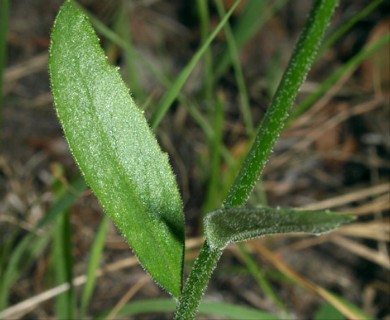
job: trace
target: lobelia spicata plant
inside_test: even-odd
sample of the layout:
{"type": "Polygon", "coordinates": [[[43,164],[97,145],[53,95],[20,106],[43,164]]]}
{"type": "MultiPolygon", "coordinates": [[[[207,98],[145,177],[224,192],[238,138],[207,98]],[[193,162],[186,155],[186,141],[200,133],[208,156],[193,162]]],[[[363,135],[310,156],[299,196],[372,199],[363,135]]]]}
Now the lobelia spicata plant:
{"type": "Polygon", "coordinates": [[[86,181],[97,197],[108,216],[112,219],[131,247],[143,267],[159,285],[177,299],[176,319],[193,319],[210,277],[225,247],[230,243],[276,233],[303,232],[318,234],[331,231],[343,223],[351,221],[353,217],[325,211],[309,211],[264,207],[247,208],[243,206],[248,197],[266,162],[270,152],[288,117],[288,112],[303,81],[315,57],[328,23],[337,4],[337,0],[317,0],[313,8],[271,105],[263,119],[253,144],[230,191],[221,208],[205,216],[204,222],[205,242],[183,288],[184,239],[184,218],[180,194],[166,153],[162,152],[142,112],[135,104],[117,69],[109,64],[96,35],[88,19],[72,1],[66,1],[61,8],[52,29],[49,63],[51,86],[55,107],[71,152],[86,181]]]}

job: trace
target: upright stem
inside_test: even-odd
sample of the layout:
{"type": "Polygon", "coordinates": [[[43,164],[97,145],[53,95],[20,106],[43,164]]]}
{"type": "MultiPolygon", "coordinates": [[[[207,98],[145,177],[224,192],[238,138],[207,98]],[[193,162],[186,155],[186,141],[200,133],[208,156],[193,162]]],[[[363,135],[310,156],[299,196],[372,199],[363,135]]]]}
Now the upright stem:
{"type": "MultiPolygon", "coordinates": [[[[224,207],[240,206],[246,201],[267,161],[272,148],[283,127],[288,116],[288,112],[316,56],[325,32],[338,0],[317,0],[311,12],[296,46],[286,70],[271,104],[261,123],[255,140],[227,197],[223,203],[224,207]]],[[[180,296],[175,315],[175,319],[194,319],[202,295],[206,287],[212,272],[223,252],[211,248],[206,240],[203,246],[180,296]]]]}
{"type": "Polygon", "coordinates": [[[180,320],[187,320],[194,319],[200,301],[206,288],[211,275],[217,264],[222,254],[221,250],[211,248],[206,241],[205,241],[198,257],[195,262],[190,275],[185,285],[184,290],[181,295],[177,306],[177,310],[175,315],[175,319],[180,320]]]}
{"type": "Polygon", "coordinates": [[[303,31],[295,47],[286,70],[275,94],[272,102],[262,120],[255,140],[243,164],[239,173],[224,202],[224,207],[230,207],[242,205],[247,200],[267,161],[270,153],[277,139],[285,124],[290,109],[302,84],[314,61],[330,19],[339,0],[317,0],[310,14],[303,31]]]}

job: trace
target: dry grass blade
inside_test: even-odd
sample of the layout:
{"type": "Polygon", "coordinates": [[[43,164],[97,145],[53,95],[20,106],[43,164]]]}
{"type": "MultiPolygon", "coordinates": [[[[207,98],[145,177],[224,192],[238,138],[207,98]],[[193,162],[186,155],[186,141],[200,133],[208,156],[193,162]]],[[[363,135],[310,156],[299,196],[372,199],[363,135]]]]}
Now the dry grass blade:
{"type": "Polygon", "coordinates": [[[390,261],[389,256],[384,254],[379,251],[374,250],[366,246],[346,238],[341,236],[336,236],[331,239],[335,244],[343,247],[348,250],[360,256],[381,266],[387,269],[390,269],[390,261]]]}
{"type": "Polygon", "coordinates": [[[47,52],[34,56],[26,61],[19,64],[6,69],[5,74],[5,84],[7,84],[4,89],[6,94],[10,89],[11,85],[10,84],[15,82],[24,77],[31,75],[40,71],[46,70],[47,66],[48,56],[47,52]]]}
{"type": "Polygon", "coordinates": [[[376,220],[371,222],[363,223],[356,223],[349,225],[344,226],[339,229],[337,233],[348,236],[370,239],[380,241],[385,241],[390,242],[390,219],[382,219],[380,220],[376,220]]]}
{"type": "Polygon", "coordinates": [[[359,319],[362,317],[349,308],[344,305],[326,290],[319,286],[304,278],[300,275],[292,268],[285,263],[282,259],[270,251],[262,245],[258,242],[252,242],[253,249],[260,255],[273,265],[281,272],[285,275],[289,277],[302,287],[312,292],[317,294],[338,310],[345,316],[350,319],[359,319]]]}
{"type": "Polygon", "coordinates": [[[106,318],[108,320],[114,320],[121,308],[139,291],[150,279],[151,278],[147,275],[141,277],[128,291],[119,301],[114,307],[106,318]]]}
{"type": "Polygon", "coordinates": [[[297,251],[302,250],[318,245],[322,244],[329,241],[332,236],[338,232],[340,231],[338,230],[329,235],[324,235],[320,237],[312,237],[297,241],[291,244],[284,246],[276,251],[279,253],[281,253],[291,251],[297,251]]]}
{"type": "Polygon", "coordinates": [[[379,241],[390,241],[390,221],[387,219],[380,220],[376,220],[371,222],[363,223],[356,223],[340,227],[338,230],[328,235],[324,235],[320,237],[312,237],[297,241],[291,244],[284,246],[278,250],[278,254],[279,253],[287,252],[291,250],[296,251],[306,249],[332,240],[332,238],[338,235],[344,235],[353,237],[369,239],[379,241]]]}
{"type": "Polygon", "coordinates": [[[368,203],[362,205],[356,208],[352,208],[347,210],[342,210],[344,211],[354,215],[359,215],[357,216],[363,215],[374,214],[372,213],[381,212],[390,209],[389,194],[385,194],[383,195],[378,197],[374,200],[368,203]]]}
{"type": "Polygon", "coordinates": [[[366,198],[381,195],[385,193],[388,194],[390,193],[390,183],[384,183],[375,186],[362,189],[340,196],[328,199],[304,206],[303,209],[311,210],[315,210],[328,209],[337,207],[348,204],[352,202],[362,200],[366,198]]]}
{"type": "Polygon", "coordinates": [[[303,114],[298,118],[292,122],[290,127],[291,129],[300,127],[311,121],[337,94],[340,90],[350,78],[350,77],[356,69],[353,69],[341,77],[330,90],[313,105],[308,111],[303,114]]]}
{"type": "Polygon", "coordinates": [[[298,150],[304,150],[308,148],[312,143],[324,134],[324,132],[327,132],[341,123],[354,116],[361,114],[366,113],[375,109],[381,106],[385,102],[385,97],[367,101],[366,102],[355,106],[351,108],[350,106],[343,106],[339,112],[336,112],[334,116],[329,118],[329,116],[325,114],[325,120],[318,126],[310,129],[310,134],[308,135],[301,141],[294,146],[293,149],[298,150]]]}
{"type": "MultiPolygon", "coordinates": [[[[0,319],[18,319],[32,310],[41,303],[45,301],[49,300],[70,289],[70,283],[65,283],[63,284],[43,292],[37,295],[23,301],[0,312],[0,319]]],[[[108,265],[104,268],[100,269],[96,272],[96,277],[100,277],[108,273],[116,271],[121,269],[128,268],[138,265],[138,261],[135,256],[130,258],[115,262],[108,265]]],[[[82,285],[86,283],[87,279],[87,275],[82,275],[73,279],[72,284],[73,287],[77,287],[82,285]]]]}
{"type": "Polygon", "coordinates": [[[274,159],[266,169],[267,172],[274,170],[289,162],[296,153],[304,151],[326,132],[345,122],[349,119],[356,116],[368,113],[383,106],[387,100],[386,96],[383,95],[352,107],[346,104],[338,107],[337,112],[333,112],[333,117],[329,114],[328,110],[316,110],[314,110],[320,114],[313,115],[309,112],[310,116],[307,121],[303,121],[301,122],[299,117],[294,123],[299,120],[299,123],[289,128],[284,134],[284,136],[299,136],[300,138],[290,146],[288,151],[274,159]]]}
{"type": "MultiPolygon", "coordinates": [[[[0,312],[0,319],[19,319],[45,301],[49,300],[70,289],[70,283],[65,283],[41,293],[12,306],[0,312]]],[[[96,271],[96,276],[97,278],[112,272],[127,268],[130,268],[138,265],[138,260],[134,256],[129,258],[114,262],[96,271]]],[[[203,238],[194,238],[186,240],[186,248],[190,249],[198,247],[203,243],[203,238]]],[[[86,283],[87,279],[87,275],[81,275],[73,279],[72,283],[73,287],[77,287],[86,283]]],[[[146,280],[150,278],[145,275],[146,280]]],[[[136,284],[133,288],[138,286],[136,284]]]]}

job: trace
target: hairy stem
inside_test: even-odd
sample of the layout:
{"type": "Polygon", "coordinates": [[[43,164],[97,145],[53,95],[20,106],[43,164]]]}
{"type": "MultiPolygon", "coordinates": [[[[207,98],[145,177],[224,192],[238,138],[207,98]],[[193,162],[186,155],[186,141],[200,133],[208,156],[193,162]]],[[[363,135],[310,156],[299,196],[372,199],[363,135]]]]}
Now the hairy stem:
{"type": "MultiPolygon", "coordinates": [[[[261,123],[255,140],[228,195],[223,204],[225,208],[243,205],[249,196],[268,159],[270,153],[287,119],[289,110],[316,56],[325,32],[338,0],[317,0],[311,12],[296,46],[286,70],[271,104],[261,123]]],[[[211,248],[206,240],[185,285],[177,306],[175,319],[193,319],[212,272],[223,252],[211,248]]]]}
{"type": "Polygon", "coordinates": [[[213,271],[215,268],[222,254],[222,251],[217,249],[212,249],[206,240],[195,263],[191,271],[191,274],[187,281],[183,292],[179,300],[175,317],[176,320],[187,320],[194,319],[199,303],[213,271]]]}

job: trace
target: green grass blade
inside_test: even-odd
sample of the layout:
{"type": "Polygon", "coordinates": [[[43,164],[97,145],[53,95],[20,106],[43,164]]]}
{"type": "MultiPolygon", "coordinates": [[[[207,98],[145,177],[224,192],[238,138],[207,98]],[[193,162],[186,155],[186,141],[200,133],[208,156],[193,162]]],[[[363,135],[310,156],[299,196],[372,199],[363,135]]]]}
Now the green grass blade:
{"type": "Polygon", "coordinates": [[[365,7],[354,16],[350,19],[349,19],[332,34],[329,38],[325,39],[324,43],[320,49],[320,53],[321,53],[325,50],[330,47],[345,34],[358,22],[362,20],[364,18],[384,1],[382,0],[374,0],[370,2],[369,2],[367,6],[365,7]]]}
{"type": "Polygon", "coordinates": [[[95,16],[86,10],[81,6],[79,4],[75,2],[74,5],[87,16],[91,23],[99,34],[100,34],[123,49],[125,50],[132,51],[132,48],[130,44],[126,42],[127,41],[120,36],[120,35],[109,28],[95,16]]]}
{"type": "MultiPolygon", "coordinates": [[[[264,25],[278,10],[284,6],[287,0],[275,0],[269,1],[271,7],[268,11],[264,10],[266,4],[266,0],[251,0],[246,3],[245,11],[239,16],[239,20],[236,25],[233,31],[234,42],[236,43],[238,50],[242,48],[245,43],[257,32],[261,29],[264,25]]],[[[214,74],[214,80],[215,82],[226,72],[227,68],[231,65],[232,57],[227,47],[218,59],[214,74]]]]}
{"type": "Polygon", "coordinates": [[[21,275],[26,268],[39,256],[46,247],[52,235],[51,232],[47,232],[42,235],[35,238],[33,234],[31,233],[24,237],[13,250],[11,255],[8,261],[4,272],[0,282],[0,310],[5,309],[8,305],[8,301],[12,286],[21,275]]]}
{"type": "MultiPolygon", "coordinates": [[[[207,110],[209,110],[210,115],[214,109],[213,105],[215,101],[214,96],[213,73],[213,67],[212,69],[213,60],[211,46],[208,46],[204,53],[204,86],[203,84],[204,91],[205,101],[207,105],[207,110]]],[[[199,19],[200,27],[201,43],[206,43],[208,38],[211,22],[208,8],[209,0],[197,0],[197,4],[199,19]]]]}
{"type": "MultiPolygon", "coordinates": [[[[248,307],[240,306],[227,303],[205,301],[200,304],[199,313],[206,316],[211,316],[218,317],[218,319],[245,319],[252,320],[250,319],[263,320],[279,320],[277,316],[248,307]]],[[[117,316],[134,316],[146,314],[173,312],[175,308],[175,304],[174,301],[166,299],[151,299],[153,300],[137,301],[126,304],[118,313],[117,316]]]]}
{"type": "MultiPolygon", "coordinates": [[[[215,133],[215,128],[211,125],[208,119],[199,111],[197,107],[190,102],[191,101],[186,100],[187,103],[185,105],[188,111],[191,116],[200,127],[205,134],[208,141],[214,141],[216,132],[215,133]]],[[[232,156],[227,148],[222,144],[220,145],[221,149],[221,153],[224,159],[229,166],[231,166],[235,163],[235,159],[232,156]]]]}
{"type": "Polygon", "coordinates": [[[163,97],[156,111],[151,120],[151,127],[156,128],[166,113],[173,102],[177,97],[180,91],[191,73],[196,65],[211,43],[223,27],[241,0],[237,0],[226,15],[221,21],[208,38],[193,56],[189,63],[186,66],[168,91],[163,97]]]}
{"type": "Polygon", "coordinates": [[[7,238],[3,237],[0,238],[1,243],[0,250],[0,283],[2,278],[3,279],[6,266],[9,260],[9,258],[12,254],[13,248],[16,244],[17,240],[20,235],[20,230],[15,230],[17,231],[13,231],[10,235],[7,235],[7,238]]]}
{"type": "Polygon", "coordinates": [[[31,241],[32,237],[33,236],[29,235],[24,238],[12,252],[12,255],[9,256],[7,263],[2,271],[2,275],[0,283],[0,310],[4,309],[8,306],[8,302],[10,290],[12,285],[20,275],[20,271],[18,267],[21,259],[24,253],[31,241]]]}
{"type": "Polygon", "coordinates": [[[371,44],[360,51],[323,81],[317,90],[312,93],[308,96],[295,108],[288,121],[290,122],[298,117],[308,110],[312,105],[338,81],[341,77],[350,72],[360,64],[365,59],[385,45],[390,41],[390,33],[387,33],[371,44]]]}
{"type": "MultiPolygon", "coordinates": [[[[243,72],[241,67],[239,55],[236,43],[229,22],[227,22],[224,27],[224,29],[228,45],[228,50],[230,54],[232,61],[233,66],[238,89],[239,95],[240,106],[246,130],[248,135],[251,136],[254,130],[252,117],[251,113],[248,93],[244,78],[243,72]]],[[[216,2],[217,10],[221,18],[225,15],[225,11],[221,0],[217,0],[216,2]]]]}
{"type": "Polygon", "coordinates": [[[314,316],[314,320],[344,320],[345,318],[343,314],[338,310],[328,303],[326,303],[318,310],[316,312],[314,316]]]}
{"type": "MultiPolygon", "coordinates": [[[[52,262],[55,274],[56,284],[68,283],[72,284],[72,271],[73,261],[71,252],[72,248],[71,234],[70,217],[69,211],[65,211],[63,214],[57,217],[54,229],[53,254],[53,261],[52,262]]],[[[75,315],[75,294],[72,287],[68,291],[61,294],[56,297],[56,319],[73,319],[75,315]]]]}
{"type": "MultiPolygon", "coordinates": [[[[327,294],[333,299],[337,302],[338,309],[341,313],[342,312],[341,308],[346,310],[349,311],[349,314],[353,314],[355,319],[369,320],[373,318],[364,311],[358,307],[348,301],[337,295],[332,292],[326,291],[327,294]]],[[[336,303],[331,304],[335,307],[336,307],[336,303]]],[[[343,313],[346,314],[346,312],[343,313]]]]}
{"type": "Polygon", "coordinates": [[[80,175],[72,181],[68,186],[64,186],[56,192],[58,198],[53,204],[42,219],[38,223],[34,230],[37,230],[43,227],[49,223],[55,220],[58,215],[70,208],[87,188],[85,181],[80,175]]]}
{"type": "Polygon", "coordinates": [[[258,265],[257,265],[244,246],[240,243],[237,244],[244,262],[248,270],[263,291],[266,296],[273,302],[275,306],[281,310],[286,313],[287,309],[274,291],[271,285],[267,279],[259,269],[258,265]]]}
{"type": "Polygon", "coordinates": [[[205,301],[199,305],[199,313],[206,315],[220,317],[225,317],[226,319],[230,319],[263,320],[276,320],[281,319],[276,316],[269,313],[263,312],[252,308],[239,306],[226,303],[222,303],[205,301]]]}
{"type": "Polygon", "coordinates": [[[52,91],[57,112],[70,148],[86,180],[96,195],[107,214],[111,217],[130,245],[143,266],[152,276],[156,282],[177,298],[181,290],[184,243],[184,227],[182,205],[176,182],[166,154],[162,152],[143,115],[132,99],[117,70],[108,63],[97,37],[87,18],[71,1],[67,1],[62,7],[56,19],[53,29],[49,60],[52,91]]]}
{"type": "Polygon", "coordinates": [[[96,280],[96,272],[98,269],[101,259],[108,227],[109,223],[109,219],[108,216],[104,216],[91,248],[90,256],[88,264],[87,273],[87,281],[84,287],[81,300],[80,315],[81,318],[86,318],[88,306],[92,295],[96,280]]]}
{"type": "Polygon", "coordinates": [[[303,82],[317,54],[321,42],[331,17],[338,1],[336,0],[328,1],[316,1],[307,23],[298,41],[286,70],[275,95],[262,121],[255,140],[227,197],[224,202],[224,207],[230,207],[242,205],[246,201],[267,161],[270,153],[288,117],[288,113],[303,82]]]}
{"type": "Polygon", "coordinates": [[[56,219],[61,214],[69,208],[70,208],[80,195],[86,188],[84,180],[80,177],[72,182],[68,187],[63,186],[62,189],[56,192],[58,198],[42,219],[38,222],[36,227],[27,235],[12,249],[12,253],[2,271],[2,276],[0,279],[0,310],[4,309],[8,304],[8,299],[11,287],[21,274],[26,267],[45,247],[51,236],[51,232],[46,232],[41,236],[35,239],[35,232],[56,219]]]}
{"type": "Polygon", "coordinates": [[[219,199],[220,195],[220,174],[221,156],[223,128],[223,121],[224,117],[223,104],[224,102],[222,97],[219,97],[216,105],[216,109],[214,115],[214,121],[213,125],[214,129],[213,133],[212,138],[209,143],[210,145],[209,149],[211,154],[211,160],[210,175],[209,182],[207,188],[207,193],[202,212],[208,212],[214,209],[220,203],[219,199]]]}
{"type": "Polygon", "coordinates": [[[137,62],[135,49],[132,44],[132,40],[131,33],[129,28],[130,24],[126,1],[122,1],[122,4],[118,10],[118,15],[116,19],[115,28],[116,33],[125,41],[127,45],[123,48],[124,58],[126,66],[126,70],[127,80],[128,85],[131,90],[133,96],[139,101],[144,101],[145,95],[141,88],[138,78],[137,69],[135,62],[136,60],[137,62]]]}

